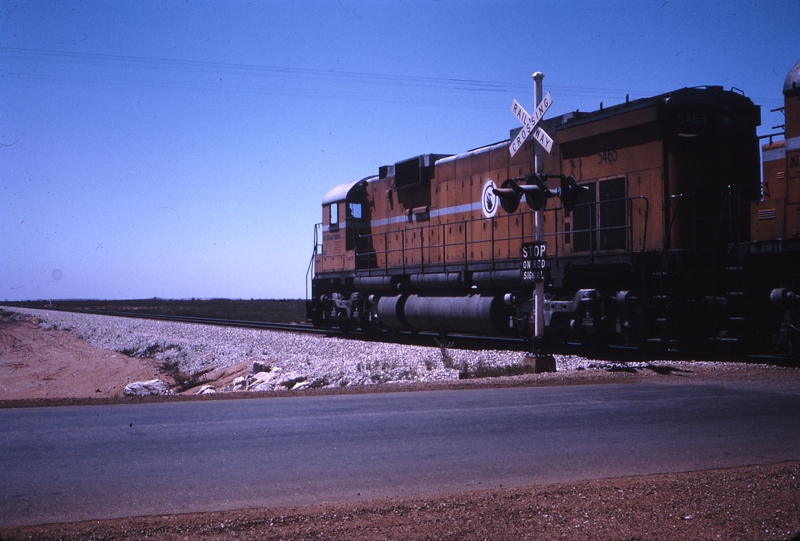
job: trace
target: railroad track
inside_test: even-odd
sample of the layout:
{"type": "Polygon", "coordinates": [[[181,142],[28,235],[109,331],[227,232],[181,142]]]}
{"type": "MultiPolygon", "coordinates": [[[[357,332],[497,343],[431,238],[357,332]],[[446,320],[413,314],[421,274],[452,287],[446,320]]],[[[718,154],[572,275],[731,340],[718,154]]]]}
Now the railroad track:
{"type": "Polygon", "coordinates": [[[497,350],[522,351],[530,350],[530,344],[522,339],[503,337],[491,337],[462,334],[454,334],[443,337],[433,332],[399,332],[391,334],[384,332],[375,332],[371,333],[359,330],[351,330],[345,333],[335,328],[318,328],[306,323],[285,323],[237,320],[203,317],[145,313],[122,310],[120,311],[85,309],[52,308],[52,310],[69,312],[132,318],[243,328],[319,335],[347,339],[374,342],[381,342],[438,347],[442,345],[454,349],[497,350]]]}
{"type": "MultiPolygon", "coordinates": [[[[382,342],[433,347],[445,347],[449,349],[482,350],[533,351],[530,342],[518,338],[452,334],[443,337],[436,332],[365,332],[361,330],[351,330],[345,333],[336,328],[317,328],[307,323],[286,323],[238,320],[203,317],[145,313],[122,310],[113,311],[109,310],[54,308],[52,310],[100,315],[244,328],[303,334],[310,334],[335,338],[373,342],[382,342]]],[[[780,356],[761,355],[757,356],[718,355],[704,355],[697,352],[653,350],[633,347],[607,346],[603,348],[588,349],[580,345],[568,345],[546,350],[542,353],[581,356],[599,359],[624,361],[661,359],[666,360],[714,360],[743,361],[784,366],[796,366],[796,360],[780,356]]]]}
{"type": "Polygon", "coordinates": [[[310,334],[326,334],[326,329],[318,329],[307,323],[287,323],[252,321],[226,319],[192,316],[184,316],[146,313],[129,311],[118,311],[83,309],[52,308],[52,310],[81,313],[143,319],[170,321],[177,322],[246,328],[310,334]]]}

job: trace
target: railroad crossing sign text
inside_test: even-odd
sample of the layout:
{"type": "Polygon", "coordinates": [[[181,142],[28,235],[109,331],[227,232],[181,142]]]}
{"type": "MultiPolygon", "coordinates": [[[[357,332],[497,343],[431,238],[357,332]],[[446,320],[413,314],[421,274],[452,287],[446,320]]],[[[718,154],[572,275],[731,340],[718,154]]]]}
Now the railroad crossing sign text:
{"type": "Polygon", "coordinates": [[[511,111],[520,121],[523,125],[522,129],[511,143],[509,149],[513,157],[532,133],[535,140],[549,153],[551,152],[553,141],[545,131],[540,127],[535,127],[552,104],[552,99],[549,91],[537,106],[533,116],[529,115],[521,105],[515,100],[513,100],[511,111]]]}

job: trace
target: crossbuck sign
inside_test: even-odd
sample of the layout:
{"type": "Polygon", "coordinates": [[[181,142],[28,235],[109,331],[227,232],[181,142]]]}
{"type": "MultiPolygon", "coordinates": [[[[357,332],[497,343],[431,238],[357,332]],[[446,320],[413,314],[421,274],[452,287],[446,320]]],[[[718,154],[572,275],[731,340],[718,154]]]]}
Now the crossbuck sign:
{"type": "Polygon", "coordinates": [[[553,141],[540,125],[538,128],[537,125],[552,104],[552,99],[549,91],[536,108],[533,116],[529,115],[521,105],[515,100],[513,100],[511,111],[523,123],[523,128],[511,143],[509,148],[512,157],[520,149],[531,133],[533,133],[533,137],[549,154],[552,147],[553,141]]]}

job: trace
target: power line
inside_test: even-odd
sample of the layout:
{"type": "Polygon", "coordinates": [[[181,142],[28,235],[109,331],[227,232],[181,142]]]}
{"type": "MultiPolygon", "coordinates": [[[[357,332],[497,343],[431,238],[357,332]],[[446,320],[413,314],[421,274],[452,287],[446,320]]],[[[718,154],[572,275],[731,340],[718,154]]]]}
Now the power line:
{"type": "MultiPolygon", "coordinates": [[[[331,70],[224,62],[190,60],[22,48],[0,47],[0,56],[8,60],[37,64],[52,64],[61,66],[58,70],[29,68],[14,71],[7,65],[3,68],[9,78],[20,77],[43,80],[56,79],[95,84],[134,84],[147,87],[219,91],[276,95],[326,97],[357,101],[402,102],[429,103],[439,105],[454,105],[452,98],[434,94],[431,90],[453,91],[473,96],[466,101],[463,94],[456,105],[481,108],[495,107],[483,98],[499,93],[525,95],[531,91],[530,84],[469,79],[331,70]],[[325,90],[321,91],[308,85],[315,82],[324,83],[325,90]],[[77,71],[66,70],[63,66],[79,66],[87,69],[77,71]],[[397,96],[398,91],[412,92],[411,96],[397,96]],[[191,77],[176,77],[176,74],[185,74],[191,77]],[[425,93],[413,91],[425,88],[425,93]],[[138,76],[134,72],[145,72],[138,76]],[[391,88],[395,92],[384,92],[391,88]],[[335,89],[333,83],[340,83],[335,89]]],[[[549,89],[563,98],[602,100],[621,103],[627,96],[634,99],[657,95],[662,92],[577,86],[549,85],[549,89]]],[[[767,108],[783,104],[779,96],[762,97],[750,97],[767,108]]]]}
{"type": "MultiPolygon", "coordinates": [[[[223,76],[236,76],[261,80],[317,80],[376,86],[440,88],[474,93],[529,92],[531,86],[527,84],[469,79],[329,70],[222,62],[170,59],[162,58],[17,48],[0,47],[0,54],[9,59],[31,62],[35,62],[131,70],[146,70],[151,72],[178,73],[223,76]]],[[[657,93],[641,91],[632,92],[619,89],[562,86],[552,85],[551,89],[562,94],[578,97],[619,98],[627,94],[637,97],[645,97],[657,93]]],[[[49,74],[68,78],[76,74],[62,73],[49,74]]]]}

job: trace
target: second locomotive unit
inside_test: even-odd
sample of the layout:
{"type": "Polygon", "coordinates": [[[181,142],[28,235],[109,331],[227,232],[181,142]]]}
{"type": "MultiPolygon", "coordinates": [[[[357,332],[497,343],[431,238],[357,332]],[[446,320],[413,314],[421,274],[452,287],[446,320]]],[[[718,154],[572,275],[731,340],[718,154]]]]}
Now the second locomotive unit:
{"type": "MultiPolygon", "coordinates": [[[[796,339],[794,296],[798,283],[797,233],[765,234],[760,224],[762,197],[760,148],[756,130],[760,123],[760,108],[738,91],[709,86],[683,89],[590,112],[575,112],[541,121],[555,142],[540,168],[545,174],[534,174],[532,140],[512,156],[509,147],[519,130],[512,131],[508,140],[456,155],[426,154],[378,168],[378,174],[336,186],[322,199],[323,219],[316,227],[309,319],[318,326],[406,331],[514,335],[533,340],[534,292],[537,281],[544,281],[544,333],[536,343],[640,347],[651,344],[673,350],[723,344],[743,352],[789,352],[796,339]],[[535,242],[535,210],[544,212],[543,242],[535,242]]],[[[796,87],[785,92],[788,120],[799,98],[796,87]]]]}

